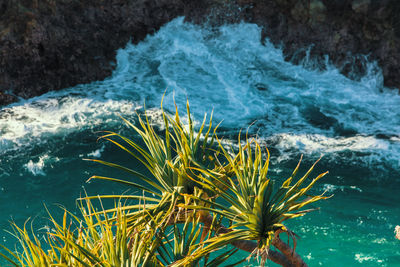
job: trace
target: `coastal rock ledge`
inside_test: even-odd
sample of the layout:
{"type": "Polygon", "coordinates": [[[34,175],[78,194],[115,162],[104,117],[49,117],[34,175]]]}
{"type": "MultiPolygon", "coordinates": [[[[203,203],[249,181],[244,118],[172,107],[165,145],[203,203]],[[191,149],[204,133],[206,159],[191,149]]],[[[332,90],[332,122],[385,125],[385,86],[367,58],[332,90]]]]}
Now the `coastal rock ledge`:
{"type": "Polygon", "coordinates": [[[369,55],[369,60],[376,60],[382,69],[385,86],[400,88],[400,1],[392,0],[245,0],[61,0],[0,0],[0,105],[10,104],[20,98],[29,98],[50,91],[102,79],[110,75],[114,65],[116,50],[131,40],[135,43],[141,40],[148,34],[154,33],[164,24],[178,16],[185,16],[187,20],[199,23],[206,21],[217,24],[244,21],[256,23],[264,28],[263,35],[268,37],[277,45],[283,44],[284,52],[288,59],[295,62],[303,57],[308,50],[317,61],[327,55],[331,60],[345,74],[350,75],[365,72],[363,58],[356,55],[369,55]]]}

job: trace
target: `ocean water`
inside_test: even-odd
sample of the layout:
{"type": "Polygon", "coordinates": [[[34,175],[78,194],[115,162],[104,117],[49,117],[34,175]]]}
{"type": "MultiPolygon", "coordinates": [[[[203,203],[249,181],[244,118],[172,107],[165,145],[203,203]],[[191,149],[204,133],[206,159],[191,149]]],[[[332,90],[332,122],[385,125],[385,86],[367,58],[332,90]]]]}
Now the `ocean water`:
{"type": "MultiPolygon", "coordinates": [[[[0,112],[0,229],[9,229],[10,219],[21,225],[30,217],[37,230],[47,224],[44,206],[57,213],[57,203],[72,210],[76,208],[75,199],[86,190],[89,194],[122,193],[126,188],[102,182],[85,183],[92,174],[122,176],[112,170],[81,160],[85,158],[97,158],[122,162],[134,168],[140,168],[139,164],[108,144],[96,141],[100,130],[111,130],[131,134],[122,123],[119,115],[134,121],[136,112],[142,112],[144,104],[155,124],[160,123],[159,109],[162,96],[165,91],[164,108],[172,112],[174,99],[182,111],[188,98],[195,118],[201,120],[204,114],[214,112],[214,121],[222,121],[218,133],[234,140],[241,129],[257,136],[270,150],[272,159],[270,176],[278,180],[286,178],[295,166],[301,154],[304,155],[303,171],[323,154],[314,176],[327,169],[331,173],[316,186],[314,193],[326,191],[334,197],[315,205],[319,210],[287,224],[299,236],[297,250],[310,266],[400,266],[400,241],[394,239],[394,228],[400,221],[400,97],[397,91],[384,88],[381,71],[374,62],[369,62],[367,74],[357,80],[349,80],[327,61],[325,65],[318,68],[307,58],[298,66],[285,61],[281,50],[266,40],[262,43],[258,25],[243,23],[212,28],[183,22],[183,18],[178,18],[167,24],[157,32],[136,45],[130,44],[118,51],[116,70],[107,79],[50,93],[3,107],[0,112]]],[[[2,230],[0,243],[13,247],[15,241],[11,235],[2,230]]],[[[257,266],[257,262],[249,262],[243,265],[257,266]]]]}

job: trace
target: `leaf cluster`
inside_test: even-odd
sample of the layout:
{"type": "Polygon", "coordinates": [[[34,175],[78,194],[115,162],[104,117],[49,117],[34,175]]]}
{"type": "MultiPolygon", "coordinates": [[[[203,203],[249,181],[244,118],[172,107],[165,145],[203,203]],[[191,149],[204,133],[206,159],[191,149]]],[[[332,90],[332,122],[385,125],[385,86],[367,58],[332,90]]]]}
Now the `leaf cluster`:
{"type": "Polygon", "coordinates": [[[212,119],[205,116],[200,126],[196,128],[187,102],[187,123],[183,123],[175,105],[175,114],[170,115],[162,110],[164,129],[161,134],[155,129],[147,115],[138,115],[137,124],[122,119],[141,139],[141,144],[116,132],[106,131],[100,139],[108,141],[141,163],[149,175],[120,164],[96,159],[90,160],[126,172],[132,179],[122,179],[95,175],[88,180],[104,180],[123,184],[139,191],[143,194],[133,194],[86,196],[79,199],[82,219],[66,211],[61,226],[50,215],[51,229],[45,236],[46,245],[42,245],[38,238],[29,234],[24,225],[22,229],[14,225],[15,235],[20,242],[22,252],[7,251],[10,256],[3,255],[8,261],[16,266],[209,266],[219,266],[237,252],[237,248],[223,249],[242,241],[255,241],[256,245],[251,254],[261,255],[263,266],[277,232],[286,232],[294,239],[294,234],[284,226],[283,222],[304,215],[314,209],[303,209],[307,205],[326,198],[323,194],[315,196],[309,194],[310,188],[327,173],[321,174],[307,183],[315,164],[297,182],[295,177],[299,169],[301,160],[289,178],[279,185],[268,174],[270,156],[267,149],[263,150],[257,140],[246,137],[243,143],[239,134],[237,147],[229,146],[217,136],[212,119]],[[106,199],[112,199],[116,202],[114,208],[94,208],[99,206],[91,203],[95,200],[101,204],[106,199]],[[71,221],[68,225],[67,216],[71,221]]]}

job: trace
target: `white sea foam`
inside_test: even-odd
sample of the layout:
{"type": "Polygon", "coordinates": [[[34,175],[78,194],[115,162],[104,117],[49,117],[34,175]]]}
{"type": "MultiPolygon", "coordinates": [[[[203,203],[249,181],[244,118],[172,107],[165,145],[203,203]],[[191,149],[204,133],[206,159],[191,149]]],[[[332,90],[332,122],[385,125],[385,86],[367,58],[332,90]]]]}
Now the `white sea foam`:
{"type": "Polygon", "coordinates": [[[91,95],[69,95],[69,92],[73,94],[75,90],[66,90],[57,94],[53,94],[49,97],[44,96],[34,99],[2,109],[0,113],[0,130],[1,134],[0,141],[0,148],[7,148],[13,145],[25,145],[31,142],[40,143],[52,135],[67,134],[74,132],[92,128],[98,125],[105,124],[118,120],[117,114],[130,114],[134,112],[133,108],[135,104],[124,100],[118,100],[95,98],[91,95]]]}
{"type": "Polygon", "coordinates": [[[349,137],[328,136],[321,134],[306,134],[282,133],[263,138],[268,143],[274,144],[272,145],[281,151],[280,161],[285,160],[290,156],[292,152],[302,153],[308,156],[313,156],[318,157],[322,155],[326,158],[344,157],[343,153],[347,153],[346,156],[349,161],[359,162],[371,166],[385,162],[396,168],[400,167],[400,141],[379,139],[374,136],[362,136],[360,135],[349,137]]]}
{"type": "Polygon", "coordinates": [[[364,253],[359,253],[355,254],[355,260],[359,262],[360,263],[369,262],[373,262],[378,263],[381,267],[384,262],[384,261],[373,256],[362,254],[364,253]]]}
{"type": "Polygon", "coordinates": [[[55,157],[56,158],[53,158],[46,154],[47,155],[40,156],[38,160],[38,161],[29,160],[29,162],[24,165],[25,169],[31,173],[35,176],[42,175],[46,175],[46,173],[44,171],[45,166],[48,164],[59,161],[59,159],[55,157]]]}
{"type": "MultiPolygon", "coordinates": [[[[400,96],[393,90],[383,88],[382,73],[375,63],[370,63],[367,75],[356,82],[347,78],[327,62],[327,69],[322,72],[284,61],[282,50],[274,47],[268,40],[262,46],[260,38],[261,28],[253,24],[243,23],[211,29],[183,22],[183,18],[178,18],[164,26],[158,32],[136,45],[130,44],[117,52],[117,67],[112,76],[102,81],[54,92],[3,108],[0,113],[0,148],[10,148],[39,141],[54,135],[63,135],[120,121],[114,113],[133,115],[136,109],[145,103],[147,108],[159,107],[163,93],[167,89],[164,99],[164,107],[172,112],[174,98],[180,110],[185,110],[185,102],[189,99],[192,111],[198,120],[202,119],[204,113],[213,110],[215,122],[223,121],[222,126],[226,129],[247,128],[250,123],[255,122],[251,129],[281,152],[281,158],[290,157],[290,151],[316,155],[324,154],[330,158],[347,151],[363,153],[362,162],[369,164],[384,160],[397,169],[400,165],[400,96]]],[[[303,64],[310,65],[310,61],[305,60],[303,64]]]]}
{"type": "Polygon", "coordinates": [[[102,153],[104,152],[105,147],[104,143],[100,148],[92,152],[87,154],[88,157],[100,158],[102,153]]]}
{"type": "Polygon", "coordinates": [[[346,190],[354,190],[360,192],[362,192],[362,188],[361,190],[359,187],[351,185],[349,186],[343,186],[328,184],[323,184],[323,190],[327,192],[328,193],[333,193],[338,190],[342,191],[342,192],[346,190]]]}

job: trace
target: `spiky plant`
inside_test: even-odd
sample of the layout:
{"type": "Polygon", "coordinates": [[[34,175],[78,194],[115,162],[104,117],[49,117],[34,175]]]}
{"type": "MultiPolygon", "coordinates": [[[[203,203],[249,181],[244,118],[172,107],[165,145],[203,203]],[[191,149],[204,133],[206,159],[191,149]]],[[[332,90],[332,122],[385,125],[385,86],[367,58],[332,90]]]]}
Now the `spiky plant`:
{"type": "Polygon", "coordinates": [[[119,164],[98,160],[90,160],[128,173],[133,178],[126,180],[95,175],[90,178],[116,182],[143,191],[142,194],[86,196],[79,200],[86,204],[85,208],[81,208],[82,219],[66,212],[61,226],[51,217],[52,231],[46,234],[46,244],[42,244],[36,237],[31,237],[26,230],[14,226],[23,252],[6,251],[12,256],[2,255],[15,266],[142,266],[218,266],[240,249],[262,257],[261,265],[268,258],[284,266],[306,266],[298,254],[278,237],[281,232],[287,233],[294,238],[294,234],[282,224],[287,220],[302,216],[314,209],[303,209],[307,205],[326,198],[323,194],[315,196],[309,195],[310,188],[327,173],[321,174],[308,183],[307,179],[315,164],[298,180],[294,181],[300,165],[300,161],[292,175],[279,186],[268,176],[269,160],[269,151],[263,151],[257,140],[247,138],[243,145],[240,139],[236,149],[228,149],[217,136],[211,119],[206,127],[206,116],[196,131],[189,106],[187,102],[187,126],[183,122],[176,107],[175,114],[171,116],[162,111],[164,131],[161,135],[153,126],[147,115],[139,116],[137,126],[124,119],[125,123],[141,138],[143,145],[115,132],[106,132],[100,139],[109,141],[139,161],[150,172],[149,176],[119,164]],[[115,199],[115,208],[97,209],[91,204],[95,198],[101,204],[104,199],[115,199]],[[219,251],[232,244],[235,248],[219,251]],[[74,223],[67,224],[67,214],[74,223]],[[272,245],[279,251],[271,250],[272,245]]]}
{"type": "MultiPolygon", "coordinates": [[[[224,202],[201,199],[195,196],[190,196],[194,199],[205,202],[210,205],[185,205],[187,209],[206,210],[222,216],[229,221],[231,225],[226,233],[207,240],[204,247],[199,249],[192,254],[192,259],[200,258],[216,248],[239,241],[252,240],[257,241],[257,248],[252,252],[258,255],[267,253],[276,232],[285,232],[292,236],[291,232],[283,225],[284,221],[305,215],[314,209],[302,209],[308,204],[328,198],[322,195],[312,196],[307,194],[316,182],[328,173],[327,172],[320,174],[305,186],[303,185],[317,162],[296,182],[292,184],[300,165],[300,161],[291,176],[278,187],[274,186],[276,182],[268,177],[269,160],[269,152],[263,153],[258,141],[246,139],[246,144],[242,146],[239,135],[238,149],[237,154],[225,149],[221,142],[219,142],[220,148],[233,175],[223,180],[220,174],[209,170],[201,170],[202,175],[197,176],[198,183],[210,191],[214,191],[224,202]],[[220,182],[215,184],[214,180],[220,182]]],[[[189,257],[186,262],[190,262],[189,257]]]]}
{"type": "Polygon", "coordinates": [[[112,223],[107,217],[96,212],[90,201],[86,201],[86,207],[80,205],[81,217],[78,217],[65,210],[61,225],[49,214],[49,222],[48,231],[42,235],[42,243],[33,231],[29,232],[26,227],[20,228],[13,223],[14,235],[18,240],[22,250],[15,252],[6,249],[10,256],[2,255],[9,262],[15,266],[75,266],[79,267],[100,266],[160,266],[159,262],[155,255],[159,240],[153,237],[157,228],[153,221],[147,226],[141,228],[131,235],[127,235],[127,226],[125,212],[118,206],[114,215],[117,219],[112,223]]]}
{"type": "MultiPolygon", "coordinates": [[[[49,214],[50,226],[46,227],[48,229],[40,239],[33,231],[29,232],[26,227],[20,228],[13,223],[14,231],[13,235],[18,239],[21,250],[14,252],[2,246],[9,255],[0,254],[5,259],[14,266],[75,266],[79,267],[100,266],[108,267],[117,266],[135,267],[140,266],[150,267],[163,266],[179,266],[179,260],[184,259],[199,247],[199,240],[205,231],[200,222],[200,218],[193,213],[182,213],[183,216],[165,216],[165,213],[160,213],[145,224],[138,224],[132,232],[128,233],[127,217],[119,202],[114,214],[106,214],[103,210],[97,211],[89,199],[84,199],[85,207],[80,205],[81,217],[76,216],[65,210],[61,225],[49,214]]],[[[201,261],[202,266],[212,267],[219,266],[235,253],[237,248],[219,253],[210,253],[204,258],[193,261],[189,266],[198,266],[201,261]]],[[[208,229],[205,234],[210,237],[217,235],[213,229],[208,229]]]]}
{"type": "Polygon", "coordinates": [[[141,185],[108,177],[96,176],[91,177],[90,179],[99,179],[115,181],[129,185],[153,194],[158,195],[167,192],[171,193],[175,191],[186,192],[193,192],[193,180],[187,177],[187,171],[192,167],[200,167],[208,168],[213,162],[212,154],[215,137],[215,129],[212,133],[212,114],[210,119],[208,128],[205,130],[206,120],[206,115],[199,130],[195,133],[194,125],[190,112],[189,103],[187,103],[188,127],[183,124],[179,115],[177,108],[174,117],[169,116],[162,110],[165,132],[162,136],[158,134],[150,122],[148,116],[144,113],[144,119],[138,114],[138,127],[123,118],[124,122],[138,134],[144,143],[144,147],[128,138],[121,135],[115,132],[109,132],[99,138],[109,141],[123,150],[142,163],[145,168],[153,175],[150,179],[140,173],[117,164],[107,162],[99,160],[91,160],[102,164],[123,170],[140,179],[151,187],[146,187],[141,185]]]}
{"type": "MultiPolygon", "coordinates": [[[[140,209],[141,204],[126,205],[122,208],[127,212],[129,218],[128,223],[131,232],[138,223],[145,223],[151,217],[163,212],[174,212],[178,204],[184,202],[182,194],[192,194],[196,187],[200,187],[192,177],[199,173],[197,169],[215,168],[218,164],[214,157],[219,153],[219,147],[214,145],[216,136],[212,126],[212,115],[206,128],[206,115],[199,129],[195,131],[190,111],[189,103],[187,102],[188,125],[183,124],[177,108],[173,117],[162,111],[165,132],[161,137],[153,126],[145,112],[143,116],[138,115],[138,127],[125,119],[123,119],[127,126],[140,136],[144,146],[141,145],[126,137],[114,132],[107,131],[100,139],[108,141],[120,148],[142,164],[152,176],[148,177],[136,171],[118,164],[94,159],[89,160],[124,171],[133,176],[135,180],[139,179],[142,183],[95,175],[88,180],[97,179],[118,182],[153,195],[153,197],[143,197],[146,202],[146,212],[140,209]]],[[[117,196],[97,196],[89,199],[96,198],[100,199],[111,198],[139,198],[135,196],[117,196]]],[[[106,213],[114,213],[116,209],[108,209],[106,213]]],[[[203,191],[203,195],[207,195],[207,192],[203,191]]]]}

